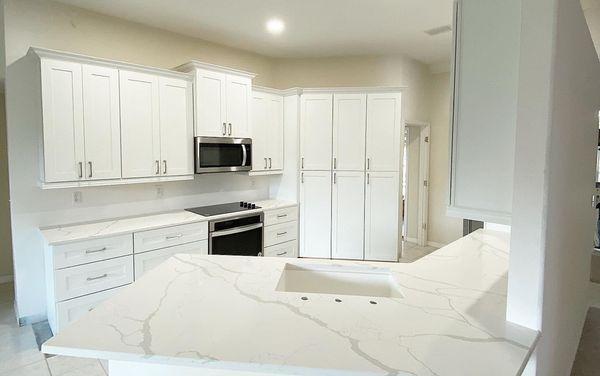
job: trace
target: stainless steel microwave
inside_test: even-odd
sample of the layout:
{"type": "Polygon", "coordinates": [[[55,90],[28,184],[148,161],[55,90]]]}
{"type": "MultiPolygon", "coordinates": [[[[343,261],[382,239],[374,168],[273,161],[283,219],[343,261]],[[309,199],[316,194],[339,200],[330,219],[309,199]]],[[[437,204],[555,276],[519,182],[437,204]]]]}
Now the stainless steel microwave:
{"type": "Polygon", "coordinates": [[[225,172],[246,171],[250,171],[252,167],[252,140],[248,138],[210,137],[195,137],[195,173],[199,174],[208,173],[225,172]]]}

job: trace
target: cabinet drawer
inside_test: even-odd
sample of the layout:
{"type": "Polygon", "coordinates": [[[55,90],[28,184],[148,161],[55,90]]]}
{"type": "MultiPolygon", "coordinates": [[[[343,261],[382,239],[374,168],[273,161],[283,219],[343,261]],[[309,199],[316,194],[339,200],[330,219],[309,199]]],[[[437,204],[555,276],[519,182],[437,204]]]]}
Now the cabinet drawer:
{"type": "Polygon", "coordinates": [[[139,253],[152,250],[183,244],[201,240],[208,238],[208,222],[200,222],[157,229],[148,231],[134,233],[134,252],[139,253]]]}
{"type": "Polygon", "coordinates": [[[77,298],[72,299],[62,302],[56,303],[57,315],[57,332],[64,329],[69,324],[81,317],[92,310],[101,303],[114,295],[124,287],[118,287],[112,289],[77,298]]]}
{"type": "Polygon", "coordinates": [[[123,256],[133,253],[133,239],[131,234],[120,236],[96,239],[54,246],[52,250],[55,269],[59,269],[123,256]]]}
{"type": "Polygon", "coordinates": [[[264,213],[264,225],[267,226],[293,221],[297,221],[298,213],[298,207],[290,207],[286,208],[266,211],[264,213]]]}
{"type": "Polygon", "coordinates": [[[109,289],[127,284],[133,282],[133,256],[122,257],[59,270],[55,272],[55,292],[57,301],[61,301],[109,289]]]}
{"type": "Polygon", "coordinates": [[[298,256],[297,239],[289,242],[283,243],[268,247],[264,248],[264,257],[284,257],[297,258],[298,256]]]}
{"type": "Polygon", "coordinates": [[[208,240],[204,240],[200,241],[151,251],[134,255],[135,277],[136,280],[142,276],[145,273],[159,265],[173,255],[180,253],[189,253],[208,254],[208,240]]]}
{"type": "Polygon", "coordinates": [[[296,221],[269,226],[264,228],[264,246],[267,247],[297,239],[297,223],[296,221]]]}

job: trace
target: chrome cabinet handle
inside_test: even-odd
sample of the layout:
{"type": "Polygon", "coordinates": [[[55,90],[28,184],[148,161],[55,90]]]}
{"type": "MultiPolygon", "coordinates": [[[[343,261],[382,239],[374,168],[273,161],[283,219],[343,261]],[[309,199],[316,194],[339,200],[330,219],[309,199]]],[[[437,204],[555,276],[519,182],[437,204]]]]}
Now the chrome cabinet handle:
{"type": "Polygon", "coordinates": [[[301,167],[303,170],[304,166],[304,157],[302,157],[301,160],[301,167]]]}
{"type": "Polygon", "coordinates": [[[93,174],[92,163],[91,161],[88,161],[89,169],[89,173],[88,177],[91,178],[92,178],[93,174]]]}
{"type": "Polygon", "coordinates": [[[370,158],[367,158],[367,170],[371,169],[370,168],[370,158]]]}
{"type": "Polygon", "coordinates": [[[109,274],[105,273],[101,275],[96,277],[89,277],[85,280],[89,281],[92,281],[102,279],[108,277],[108,275],[109,274]]]}
{"type": "Polygon", "coordinates": [[[163,174],[167,174],[167,160],[163,160],[163,174]]]}
{"type": "Polygon", "coordinates": [[[160,174],[160,164],[159,160],[157,160],[155,161],[156,167],[155,173],[156,175],[160,174]]]}
{"type": "Polygon", "coordinates": [[[337,169],[337,159],[335,156],[333,159],[333,169],[337,169]]]}
{"type": "Polygon", "coordinates": [[[164,238],[167,240],[171,240],[180,238],[184,235],[182,234],[175,234],[177,235],[173,235],[167,236],[164,238]]]}
{"type": "Polygon", "coordinates": [[[287,254],[287,250],[286,252],[278,253],[277,252],[277,256],[282,256],[287,254]]]}
{"type": "Polygon", "coordinates": [[[269,162],[269,169],[272,169],[272,159],[270,158],[268,158],[269,162]]]}
{"type": "Polygon", "coordinates": [[[370,175],[371,174],[367,173],[367,185],[371,184],[370,183],[370,175]]]}
{"type": "Polygon", "coordinates": [[[228,123],[229,129],[228,135],[231,136],[232,134],[232,123],[228,123]]]}
{"type": "Polygon", "coordinates": [[[301,183],[304,183],[304,173],[301,173],[301,183]]]}
{"type": "Polygon", "coordinates": [[[222,134],[224,137],[227,133],[227,125],[224,121],[223,124],[222,134]]]}
{"type": "Polygon", "coordinates": [[[264,161],[264,169],[267,169],[268,165],[267,163],[267,159],[265,156],[264,161]]]}
{"type": "Polygon", "coordinates": [[[86,250],[85,252],[86,254],[90,254],[106,251],[107,249],[107,247],[101,247],[103,248],[92,250],[86,250]]]}
{"type": "Polygon", "coordinates": [[[278,217],[276,218],[283,218],[287,217],[287,214],[281,214],[276,216],[278,217]]]}
{"type": "Polygon", "coordinates": [[[277,236],[282,236],[287,234],[287,230],[286,232],[277,233],[277,236]]]}
{"type": "Polygon", "coordinates": [[[83,178],[83,164],[82,162],[78,162],[79,172],[79,178],[83,178]]]}
{"type": "Polygon", "coordinates": [[[336,184],[336,179],[337,173],[334,172],[333,177],[333,183],[336,184]]]}

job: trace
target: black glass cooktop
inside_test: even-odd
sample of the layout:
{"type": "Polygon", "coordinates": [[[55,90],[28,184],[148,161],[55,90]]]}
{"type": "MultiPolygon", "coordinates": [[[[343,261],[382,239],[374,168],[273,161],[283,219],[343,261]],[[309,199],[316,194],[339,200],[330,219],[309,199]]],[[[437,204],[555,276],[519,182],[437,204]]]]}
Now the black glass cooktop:
{"type": "Polygon", "coordinates": [[[246,211],[256,209],[260,209],[260,207],[252,203],[242,201],[242,202],[229,203],[216,205],[207,206],[185,209],[188,211],[204,216],[211,216],[224,214],[238,212],[246,211]]]}

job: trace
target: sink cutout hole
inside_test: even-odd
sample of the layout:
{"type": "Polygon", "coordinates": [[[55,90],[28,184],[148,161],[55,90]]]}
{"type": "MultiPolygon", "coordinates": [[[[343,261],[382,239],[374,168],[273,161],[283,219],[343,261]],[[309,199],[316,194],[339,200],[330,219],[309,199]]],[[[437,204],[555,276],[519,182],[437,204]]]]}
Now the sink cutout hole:
{"type": "Polygon", "coordinates": [[[376,301],[372,301],[371,299],[370,304],[375,305],[378,303],[376,301]]]}

